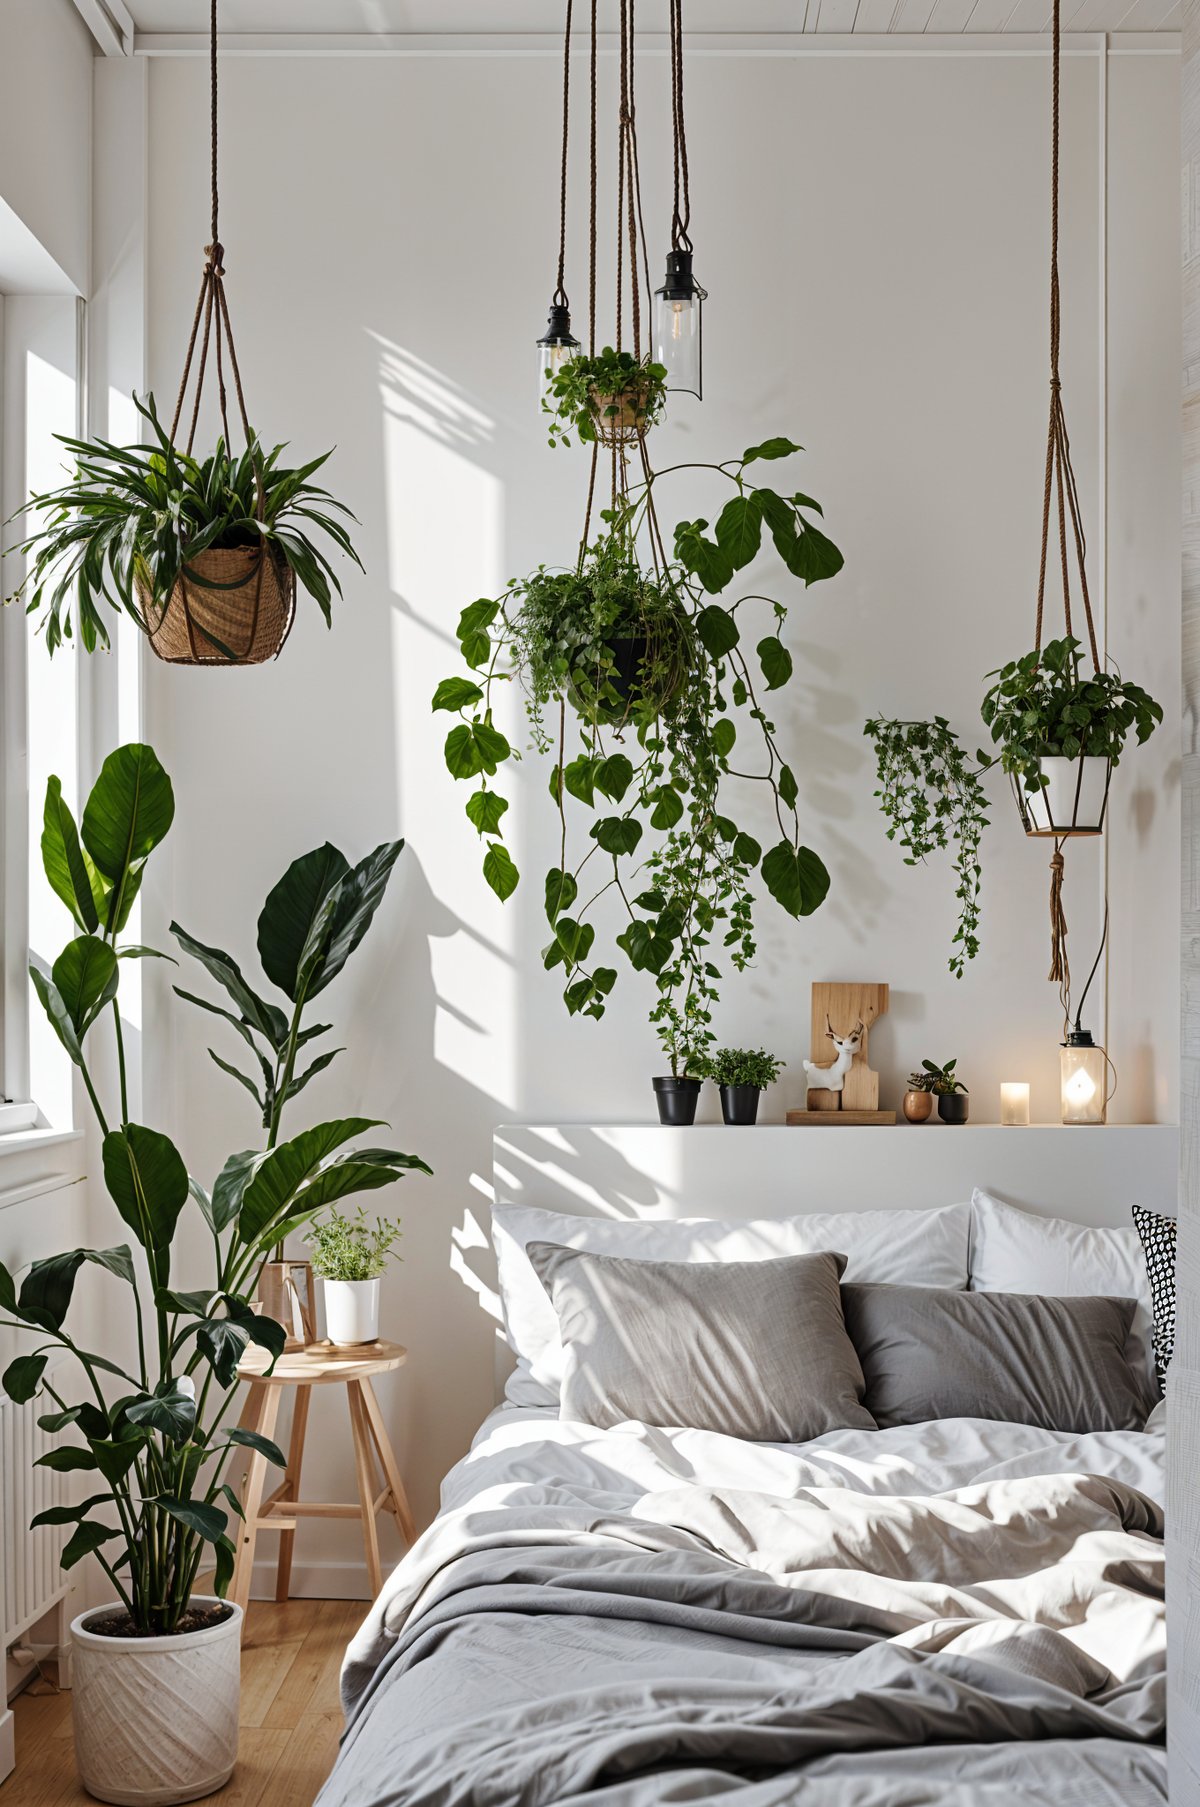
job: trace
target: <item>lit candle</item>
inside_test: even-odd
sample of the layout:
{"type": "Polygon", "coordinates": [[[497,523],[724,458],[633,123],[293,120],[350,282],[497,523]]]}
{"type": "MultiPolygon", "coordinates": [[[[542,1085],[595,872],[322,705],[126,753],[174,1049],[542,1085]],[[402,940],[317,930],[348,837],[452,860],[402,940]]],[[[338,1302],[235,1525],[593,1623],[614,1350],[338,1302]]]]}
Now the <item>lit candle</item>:
{"type": "Polygon", "coordinates": [[[1001,1082],[1001,1124],[1011,1126],[1028,1126],[1030,1121],[1029,1108],[1029,1084],[1025,1082],[1001,1082]]]}

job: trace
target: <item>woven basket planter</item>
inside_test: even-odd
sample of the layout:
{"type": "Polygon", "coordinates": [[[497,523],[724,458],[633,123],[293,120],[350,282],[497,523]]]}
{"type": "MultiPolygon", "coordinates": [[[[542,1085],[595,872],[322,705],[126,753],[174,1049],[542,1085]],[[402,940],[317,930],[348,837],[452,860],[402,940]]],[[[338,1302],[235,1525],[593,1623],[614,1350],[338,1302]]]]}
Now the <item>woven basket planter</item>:
{"type": "Polygon", "coordinates": [[[271,548],[212,548],[199,554],[176,582],[161,612],[142,583],[137,586],[153,651],[163,661],[194,665],[258,664],[278,655],[289,633],[295,608],[295,576],[285,559],[271,548]]]}
{"type": "Polygon", "coordinates": [[[608,394],[594,390],[590,391],[589,404],[597,439],[603,444],[611,446],[636,442],[644,436],[649,424],[647,417],[643,392],[639,387],[608,394]]]}

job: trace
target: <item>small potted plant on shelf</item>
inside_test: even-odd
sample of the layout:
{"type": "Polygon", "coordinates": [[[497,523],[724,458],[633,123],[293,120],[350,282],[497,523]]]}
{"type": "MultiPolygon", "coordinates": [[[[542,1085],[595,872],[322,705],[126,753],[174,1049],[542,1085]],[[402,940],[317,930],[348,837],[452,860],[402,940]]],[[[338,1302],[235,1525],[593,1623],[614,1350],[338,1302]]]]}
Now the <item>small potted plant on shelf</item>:
{"type": "Polygon", "coordinates": [[[1082,667],[1080,642],[1068,634],[988,674],[994,680],[983,700],[982,716],[1000,750],[999,763],[1012,778],[1027,832],[1044,834],[1099,833],[1103,829],[1111,768],[1117,764],[1130,733],[1143,745],[1164,717],[1162,707],[1143,689],[1112,671],[1086,671],[1082,667]]]}
{"type": "MultiPolygon", "coordinates": [[[[903,1114],[910,1123],[922,1123],[927,1122],[932,1114],[935,1083],[934,1071],[923,1070],[910,1074],[903,1100],[903,1114]]],[[[924,1065],[930,1068],[931,1062],[924,1065]]]]}
{"type": "Polygon", "coordinates": [[[719,1086],[724,1122],[728,1125],[753,1125],[756,1121],[760,1097],[764,1089],[776,1080],[785,1063],[762,1050],[722,1048],[707,1062],[707,1075],[719,1086]]]}
{"type": "Polygon", "coordinates": [[[313,1222],[305,1239],[312,1252],[312,1268],[323,1284],[327,1338],[335,1347],[346,1348],[373,1343],[378,1339],[380,1286],[393,1247],[402,1234],[399,1225],[378,1217],[370,1224],[361,1206],[353,1219],[333,1208],[326,1220],[313,1222]]]}
{"type": "Polygon", "coordinates": [[[554,370],[543,395],[543,408],[550,416],[549,443],[569,445],[572,431],[583,444],[597,440],[609,444],[640,439],[663,414],[666,398],[667,372],[665,366],[607,346],[598,355],[579,354],[565,360],[554,370]]]}
{"type": "Polygon", "coordinates": [[[947,1124],[962,1124],[967,1122],[969,1113],[968,1088],[955,1076],[956,1060],[951,1060],[940,1066],[928,1060],[923,1060],[922,1067],[929,1080],[929,1088],[937,1099],[939,1117],[947,1124]]]}
{"type": "Polygon", "coordinates": [[[291,626],[297,583],[311,594],[330,625],[332,596],[342,592],[333,565],[312,536],[314,532],[362,567],[342,519],[355,520],[348,508],[310,480],[330,453],[294,469],[281,464],[282,444],[267,452],[254,436],[239,456],[220,437],[211,455],[201,461],[174,445],[160,423],[152,396],[134,403],[152,430],[152,444],[123,447],[59,436],[76,461],[75,473],[63,487],[32,497],[26,508],[42,522],[17,550],[32,558],[27,576],[9,601],[29,593],[28,612],[42,610],[48,651],[76,636],[88,652],[110,643],[99,603],[127,612],[148,637],[155,654],[173,663],[255,664],[278,653],[291,626]]]}
{"type": "MultiPolygon", "coordinates": [[[[101,1136],[99,1169],[112,1203],[137,1247],[76,1248],[33,1262],[19,1280],[0,1264],[0,1326],[27,1334],[31,1345],[10,1362],[0,1384],[14,1404],[46,1396],[39,1426],[49,1439],[36,1465],[83,1478],[83,1498],[42,1511],[32,1522],[62,1529],[64,1570],[94,1554],[113,1596],[74,1620],[73,1716],[78,1767],[87,1792],[103,1802],[171,1804],[195,1800],[221,1787],[234,1769],[238,1740],[241,1609],[226,1602],[242,1511],[235,1462],[248,1448],[285,1467],[278,1446],[252,1429],[228,1426],[242,1356],[256,1344],[273,1364],[284,1348],[285,1328],[255,1307],[255,1282],[273,1247],[335,1200],[387,1184],[424,1162],[391,1149],[352,1147],[374,1121],[355,1117],[322,1122],[266,1149],[231,1154],[209,1188],[190,1176],[170,1138],[130,1118],[119,989],[126,962],[157,951],[121,938],[151,854],[171,828],[175,802],[169,778],[149,746],[126,745],[109,755],[77,825],[55,777],[47,784],[41,845],[46,879],[78,928],[51,966],[32,964],[30,979],[58,1040],[78,1071],[101,1136]],[[77,1277],[98,1270],[122,1301],[105,1310],[102,1352],[82,1348],[70,1323],[77,1277]],[[179,1272],[181,1248],[207,1248],[206,1272],[179,1272]],[[102,1028],[115,1042],[102,1072],[92,1049],[102,1028]],[[212,1564],[212,1591],[197,1589],[198,1572],[212,1564]]],[[[322,910],[320,886],[304,895],[317,920],[291,911],[283,941],[311,975],[362,939],[381,890],[344,896],[341,915],[322,910]]],[[[211,1006],[251,1042],[250,1023],[277,1028],[276,1016],[225,955],[204,948],[206,961],[221,967],[240,1014],[211,1006]]],[[[283,1094],[299,1085],[288,1062],[283,1094]]]]}

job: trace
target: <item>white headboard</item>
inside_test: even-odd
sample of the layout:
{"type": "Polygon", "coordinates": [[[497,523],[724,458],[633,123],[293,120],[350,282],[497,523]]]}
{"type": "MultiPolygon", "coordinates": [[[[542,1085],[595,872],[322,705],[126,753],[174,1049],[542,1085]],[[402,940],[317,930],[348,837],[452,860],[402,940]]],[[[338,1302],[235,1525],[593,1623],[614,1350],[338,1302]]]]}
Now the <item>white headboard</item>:
{"type": "Polygon", "coordinates": [[[1150,1125],[999,1127],[929,1125],[814,1127],[703,1125],[679,1129],[648,1125],[501,1126],[494,1134],[494,1187],[497,1200],[533,1204],[573,1214],[633,1217],[786,1217],[813,1211],[929,1207],[968,1200],[979,1186],[1012,1204],[1098,1226],[1129,1225],[1132,1202],[1174,1215],[1177,1195],[1178,1128],[1150,1125]]]}

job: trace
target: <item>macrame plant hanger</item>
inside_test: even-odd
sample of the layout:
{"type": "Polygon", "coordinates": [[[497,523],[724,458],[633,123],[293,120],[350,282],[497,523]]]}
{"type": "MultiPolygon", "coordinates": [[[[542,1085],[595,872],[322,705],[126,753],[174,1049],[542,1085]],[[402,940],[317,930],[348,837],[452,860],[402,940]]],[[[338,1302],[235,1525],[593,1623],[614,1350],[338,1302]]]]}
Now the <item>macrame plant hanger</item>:
{"type": "MultiPolygon", "coordinates": [[[[1044,483],[1041,544],[1036,614],[1035,653],[1041,655],[1052,511],[1057,522],[1066,636],[1073,636],[1071,563],[1076,565],[1089,655],[1097,674],[1102,668],[1086,573],[1086,542],[1063,405],[1060,369],[1061,317],[1059,272],[1061,0],[1054,0],[1052,61],[1050,316],[1050,405],[1044,483]]],[[[1051,860],[1050,913],[1051,958],[1048,979],[1059,986],[1066,1008],[1069,1004],[1070,978],[1063,893],[1065,870],[1064,843],[1074,835],[1097,833],[1095,826],[1077,828],[1084,764],[1082,755],[1076,762],[1075,795],[1070,822],[1042,826],[1029,805],[1020,775],[1013,776],[1013,789],[1027,834],[1053,837],[1054,851],[1051,860]]]]}
{"type": "MultiPolygon", "coordinates": [[[[207,549],[185,564],[171,594],[158,608],[147,605],[147,622],[152,649],[162,658],[177,663],[222,665],[258,663],[279,653],[291,628],[295,603],[295,579],[285,561],[272,557],[264,538],[256,546],[207,549]]],[[[195,379],[185,453],[192,456],[210,350],[216,373],[219,413],[226,452],[231,454],[226,365],[232,378],[243,435],[253,465],[256,497],[255,518],[260,524],[266,515],[261,453],[249,422],[224,283],[223,249],[219,234],[217,0],[210,0],[210,101],[211,197],[210,238],[169,437],[176,447],[194,368],[195,379]]]]}

